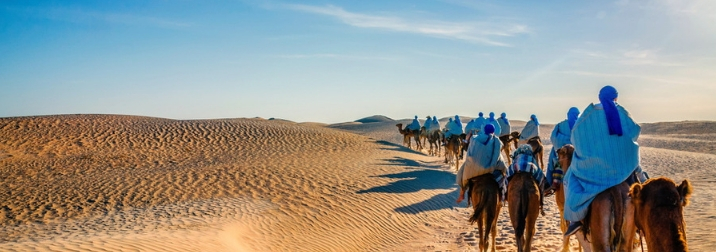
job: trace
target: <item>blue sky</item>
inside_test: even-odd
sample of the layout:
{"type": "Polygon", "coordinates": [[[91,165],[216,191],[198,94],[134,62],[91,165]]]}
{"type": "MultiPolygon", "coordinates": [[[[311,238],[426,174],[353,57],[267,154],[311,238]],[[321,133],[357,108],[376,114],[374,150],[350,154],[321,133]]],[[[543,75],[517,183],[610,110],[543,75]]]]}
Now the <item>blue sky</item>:
{"type": "Polygon", "coordinates": [[[454,115],[477,116],[478,112],[507,112],[508,118],[525,120],[536,113],[542,122],[553,123],[563,120],[569,107],[583,108],[596,100],[599,88],[613,84],[620,92],[619,102],[640,122],[695,120],[716,120],[716,1],[546,1],[481,1],[459,0],[427,1],[178,1],[1,1],[0,11],[0,117],[86,113],[138,115],[180,119],[259,117],[332,123],[350,121],[379,113],[396,119],[432,115],[440,117],[454,115]]]}

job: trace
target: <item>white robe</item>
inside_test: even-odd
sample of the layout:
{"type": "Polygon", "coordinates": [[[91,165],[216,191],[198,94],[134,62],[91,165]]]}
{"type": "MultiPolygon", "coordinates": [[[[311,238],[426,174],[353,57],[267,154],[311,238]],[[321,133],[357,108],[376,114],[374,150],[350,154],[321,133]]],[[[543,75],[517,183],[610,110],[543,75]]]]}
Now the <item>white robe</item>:
{"type": "Polygon", "coordinates": [[[507,135],[511,133],[511,127],[507,119],[501,117],[496,119],[497,120],[499,125],[500,125],[501,130],[501,134],[497,136],[500,136],[507,135]]]}
{"type": "Polygon", "coordinates": [[[522,142],[526,142],[529,139],[536,136],[539,136],[539,125],[537,125],[533,120],[529,120],[521,132],[519,140],[522,142]]]}
{"type": "Polygon", "coordinates": [[[504,159],[501,154],[502,143],[498,138],[493,135],[481,135],[473,136],[468,147],[465,161],[459,170],[456,178],[456,182],[462,189],[466,186],[469,179],[498,170],[505,172],[506,170],[504,159]]]}

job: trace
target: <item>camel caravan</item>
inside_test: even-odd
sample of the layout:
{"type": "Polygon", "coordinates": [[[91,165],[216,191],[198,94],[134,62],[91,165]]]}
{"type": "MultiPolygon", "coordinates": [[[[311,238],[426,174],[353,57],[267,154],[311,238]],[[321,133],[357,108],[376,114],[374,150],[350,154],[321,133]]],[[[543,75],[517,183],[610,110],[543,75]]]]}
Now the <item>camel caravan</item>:
{"type": "Polygon", "coordinates": [[[468,221],[477,225],[479,251],[496,251],[495,243],[499,211],[507,207],[518,251],[531,251],[531,245],[536,229],[536,219],[546,214],[542,209],[545,198],[554,195],[560,214],[560,228],[564,235],[560,251],[570,251],[570,238],[575,237],[578,241],[578,251],[632,251],[645,246],[650,251],[688,251],[685,230],[684,207],[688,205],[692,190],[690,182],[685,180],[678,184],[666,177],[652,178],[640,167],[637,139],[642,129],[617,102],[617,92],[612,86],[605,86],[599,93],[600,103],[590,105],[581,113],[575,106],[569,109],[566,119],[555,126],[549,139],[552,144],[545,167],[542,140],[539,135],[539,122],[533,114],[521,132],[512,131],[504,112],[498,119],[491,112],[488,119],[481,113],[464,127],[458,116],[449,119],[445,127],[441,129],[436,117],[429,117],[421,128],[416,116],[411,124],[402,129],[402,124],[397,125],[408,147],[412,138],[420,151],[426,140],[430,143],[428,155],[440,156],[440,149],[443,149],[444,162],[457,169],[456,182],[461,190],[456,203],[462,202],[467,194],[467,202],[474,210],[468,221]]]}

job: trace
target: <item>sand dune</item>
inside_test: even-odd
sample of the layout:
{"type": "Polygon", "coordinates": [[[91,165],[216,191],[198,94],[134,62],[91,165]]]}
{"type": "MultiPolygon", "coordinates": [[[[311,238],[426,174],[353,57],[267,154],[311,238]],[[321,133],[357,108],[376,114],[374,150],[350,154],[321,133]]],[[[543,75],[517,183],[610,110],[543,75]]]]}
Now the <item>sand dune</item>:
{"type": "MultiPolygon", "coordinates": [[[[0,224],[0,251],[387,251],[453,251],[476,250],[474,228],[467,221],[471,209],[453,203],[457,196],[454,171],[438,158],[404,148],[395,124],[411,122],[375,116],[344,124],[296,123],[284,120],[247,119],[179,120],[117,115],[60,115],[31,117],[0,118],[0,224]]],[[[692,204],[686,208],[687,235],[692,251],[702,251],[715,242],[710,230],[716,226],[715,194],[709,190],[716,171],[708,169],[716,159],[713,149],[714,133],[689,126],[673,127],[662,133],[658,125],[646,127],[642,140],[642,165],[653,176],[668,176],[676,180],[691,179],[695,189],[692,204]]],[[[539,218],[534,247],[537,251],[555,251],[561,240],[553,198],[548,198],[546,208],[547,216],[539,218]]],[[[498,251],[514,251],[514,237],[504,209],[499,220],[498,251]]],[[[552,127],[544,124],[540,133],[548,137],[552,127]]],[[[525,124],[515,121],[516,130],[525,124]]]]}

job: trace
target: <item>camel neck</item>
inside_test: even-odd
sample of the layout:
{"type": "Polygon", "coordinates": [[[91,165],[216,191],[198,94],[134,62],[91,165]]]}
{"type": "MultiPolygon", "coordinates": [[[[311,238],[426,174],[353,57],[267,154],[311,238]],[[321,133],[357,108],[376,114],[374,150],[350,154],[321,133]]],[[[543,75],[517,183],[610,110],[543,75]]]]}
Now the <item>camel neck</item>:
{"type": "Polygon", "coordinates": [[[675,223],[669,223],[669,232],[658,232],[662,234],[667,233],[673,234],[669,237],[662,237],[664,236],[657,233],[657,229],[652,229],[652,234],[647,235],[647,245],[650,251],[665,251],[684,252],[688,251],[684,229],[684,227],[675,223]]]}

